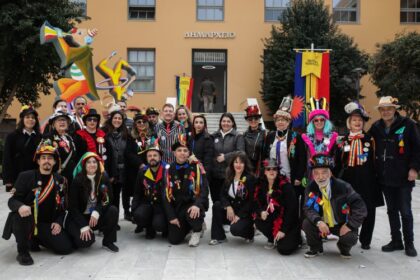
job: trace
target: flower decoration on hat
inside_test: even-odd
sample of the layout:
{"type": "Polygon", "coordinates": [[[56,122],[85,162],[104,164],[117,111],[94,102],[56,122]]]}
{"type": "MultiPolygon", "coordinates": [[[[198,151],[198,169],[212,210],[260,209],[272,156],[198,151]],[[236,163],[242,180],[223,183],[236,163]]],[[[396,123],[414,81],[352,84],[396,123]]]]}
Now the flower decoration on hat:
{"type": "Polygon", "coordinates": [[[326,168],[333,169],[334,167],[334,159],[331,157],[327,155],[323,154],[317,154],[312,157],[311,157],[309,161],[309,165],[311,169],[320,168],[326,168]]]}
{"type": "Polygon", "coordinates": [[[366,111],[364,107],[358,102],[357,101],[353,101],[345,105],[344,109],[345,111],[349,116],[354,115],[356,114],[361,116],[365,121],[369,120],[369,116],[366,111]]]}
{"type": "Polygon", "coordinates": [[[249,105],[245,110],[246,113],[245,118],[246,119],[253,117],[257,117],[259,118],[263,115],[260,112],[258,105],[254,104],[255,105],[249,105]]]}

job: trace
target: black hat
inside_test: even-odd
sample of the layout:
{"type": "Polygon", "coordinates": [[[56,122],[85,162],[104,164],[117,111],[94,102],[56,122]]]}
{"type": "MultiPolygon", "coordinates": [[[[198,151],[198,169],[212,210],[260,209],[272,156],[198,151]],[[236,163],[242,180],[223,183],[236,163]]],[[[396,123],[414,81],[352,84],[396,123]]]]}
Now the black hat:
{"type": "Polygon", "coordinates": [[[245,110],[246,114],[245,117],[246,121],[248,118],[255,117],[261,118],[262,115],[259,110],[258,105],[249,105],[245,110]]]}
{"type": "Polygon", "coordinates": [[[98,120],[98,126],[101,118],[100,114],[97,113],[96,109],[92,109],[94,108],[90,109],[89,109],[88,113],[82,117],[84,123],[86,124],[86,119],[89,117],[96,117],[98,120]]]}
{"type": "Polygon", "coordinates": [[[309,160],[309,164],[311,169],[320,168],[328,168],[332,170],[334,167],[334,161],[333,157],[323,154],[316,154],[309,160]]]}
{"type": "Polygon", "coordinates": [[[69,123],[73,121],[72,120],[71,116],[67,113],[63,111],[59,110],[54,113],[54,114],[49,117],[49,124],[53,124],[53,123],[56,119],[60,117],[64,117],[67,118],[67,119],[69,123]]]}
{"type": "Polygon", "coordinates": [[[148,107],[146,111],[146,115],[159,115],[159,110],[153,107],[148,107]]]}
{"type": "Polygon", "coordinates": [[[133,121],[136,122],[136,121],[141,119],[147,121],[148,121],[148,118],[146,112],[142,110],[143,111],[140,111],[136,114],[135,115],[133,121]]]}
{"type": "Polygon", "coordinates": [[[36,119],[38,117],[38,113],[37,112],[31,105],[26,105],[22,106],[19,116],[22,120],[26,115],[32,114],[35,115],[36,119]]]}
{"type": "Polygon", "coordinates": [[[153,135],[147,142],[146,145],[147,145],[145,150],[141,151],[140,154],[143,158],[146,163],[146,157],[148,152],[151,151],[155,151],[159,152],[160,155],[163,156],[163,153],[159,145],[159,138],[155,138],[153,135]]]}

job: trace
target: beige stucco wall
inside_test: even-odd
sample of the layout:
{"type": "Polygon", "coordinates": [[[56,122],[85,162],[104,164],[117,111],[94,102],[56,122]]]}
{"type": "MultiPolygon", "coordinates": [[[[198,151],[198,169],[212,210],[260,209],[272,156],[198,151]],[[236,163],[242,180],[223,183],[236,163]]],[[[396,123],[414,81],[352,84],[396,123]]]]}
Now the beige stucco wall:
{"type": "MultiPolygon", "coordinates": [[[[175,96],[175,75],[185,73],[190,76],[192,69],[192,49],[200,48],[211,49],[226,49],[228,54],[227,93],[228,93],[227,106],[228,111],[236,112],[244,109],[239,105],[248,97],[260,98],[260,80],[262,73],[262,66],[260,59],[263,49],[263,38],[269,36],[272,23],[264,23],[264,0],[225,0],[224,22],[201,22],[196,20],[196,0],[156,0],[156,19],[152,21],[128,20],[127,0],[88,0],[87,13],[92,19],[80,25],[89,28],[95,27],[100,30],[92,46],[94,55],[93,59],[94,65],[115,49],[118,53],[117,57],[127,58],[127,48],[153,48],[156,52],[155,93],[138,93],[129,101],[129,105],[135,105],[140,107],[155,106],[160,107],[168,96],[175,96]],[[186,39],[183,34],[189,31],[212,31],[235,32],[235,39],[186,39]]],[[[375,44],[386,42],[393,39],[395,33],[413,30],[420,31],[420,25],[404,25],[399,22],[400,0],[365,0],[361,2],[359,24],[340,24],[341,30],[354,38],[359,47],[370,53],[375,52],[375,44]]],[[[363,101],[368,109],[374,113],[373,107],[377,102],[374,87],[366,76],[362,81],[362,92],[367,98],[363,101]]],[[[39,110],[41,119],[46,118],[51,112],[51,105],[55,97],[55,93],[41,99],[42,106],[39,110]]],[[[8,112],[12,117],[16,117],[20,108],[19,102],[14,102],[8,112]]],[[[326,0],[326,4],[331,7],[332,0],[326,0]]],[[[96,82],[103,78],[96,74],[96,82]]],[[[98,102],[94,107],[101,108],[98,102]]],[[[54,51],[52,45],[46,46],[54,51]]],[[[101,95],[107,94],[102,90],[101,95]]]]}

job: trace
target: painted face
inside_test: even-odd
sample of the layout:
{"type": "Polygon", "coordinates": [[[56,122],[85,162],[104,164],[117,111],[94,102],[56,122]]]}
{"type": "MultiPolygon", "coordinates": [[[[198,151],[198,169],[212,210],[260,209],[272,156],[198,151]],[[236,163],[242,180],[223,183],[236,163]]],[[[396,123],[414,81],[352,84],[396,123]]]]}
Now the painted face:
{"type": "Polygon", "coordinates": [[[202,117],[198,117],[194,119],[194,128],[196,133],[200,133],[204,131],[205,123],[204,124],[204,119],[200,118],[202,117]]]}
{"type": "Polygon", "coordinates": [[[364,122],[361,116],[357,115],[353,115],[350,117],[349,124],[351,132],[358,132],[363,130],[364,122]]]}
{"type": "Polygon", "coordinates": [[[98,162],[96,158],[92,157],[90,157],[86,162],[86,171],[88,175],[92,175],[96,173],[98,169],[98,162]]]}
{"type": "Polygon", "coordinates": [[[330,180],[331,176],[331,170],[328,168],[316,168],[312,170],[312,174],[314,179],[318,185],[318,186],[323,187],[327,185],[330,180]]]}
{"type": "Polygon", "coordinates": [[[36,124],[36,118],[34,114],[28,114],[30,115],[25,115],[23,119],[23,124],[26,129],[31,130],[33,129],[36,124]]]}
{"type": "Polygon", "coordinates": [[[281,117],[277,117],[275,121],[275,125],[277,129],[277,130],[282,131],[286,130],[289,126],[290,124],[290,120],[287,118],[283,117],[279,116],[281,117]]]}
{"type": "Polygon", "coordinates": [[[260,121],[261,118],[259,117],[248,117],[247,120],[248,123],[252,130],[253,128],[254,130],[258,128],[260,121]]]}
{"type": "Polygon", "coordinates": [[[313,120],[312,121],[314,125],[316,130],[323,130],[325,125],[325,118],[321,116],[315,116],[313,120]]]}
{"type": "Polygon", "coordinates": [[[221,121],[221,126],[223,131],[226,132],[233,128],[233,124],[232,120],[228,117],[223,117],[221,121]]]}
{"type": "Polygon", "coordinates": [[[274,180],[276,177],[278,172],[278,168],[276,167],[268,167],[264,169],[264,173],[267,178],[267,179],[272,180],[274,180]]]}
{"type": "Polygon", "coordinates": [[[392,121],[394,118],[396,111],[395,107],[389,106],[387,107],[380,107],[379,110],[381,117],[384,121],[392,121]]]}
{"type": "Polygon", "coordinates": [[[112,118],[111,122],[113,127],[116,128],[120,128],[123,123],[123,116],[122,118],[121,114],[115,114],[112,118]]]}
{"type": "Polygon", "coordinates": [[[165,106],[165,107],[162,112],[163,118],[165,122],[172,122],[170,121],[174,120],[175,114],[174,115],[174,110],[173,108],[169,106],[165,106]]]}
{"type": "Polygon", "coordinates": [[[146,156],[148,164],[152,167],[156,167],[160,163],[161,159],[160,153],[157,151],[148,151],[146,156]]]}
{"type": "Polygon", "coordinates": [[[56,107],[55,110],[63,111],[63,112],[67,113],[68,109],[67,111],[67,103],[64,101],[60,102],[59,102],[56,107]]]}
{"type": "Polygon", "coordinates": [[[68,120],[66,117],[58,117],[54,122],[54,124],[53,125],[56,131],[67,131],[69,125],[68,120]]]}
{"type": "Polygon", "coordinates": [[[183,109],[179,109],[177,113],[177,117],[178,121],[186,121],[188,118],[188,116],[185,110],[183,109]]]}
{"type": "Polygon", "coordinates": [[[45,172],[52,171],[52,169],[55,164],[55,160],[53,156],[48,154],[42,154],[37,161],[38,164],[41,170],[45,172]]]}
{"type": "Polygon", "coordinates": [[[189,153],[189,149],[181,146],[182,147],[178,147],[174,152],[174,153],[176,160],[177,163],[182,164],[186,162],[187,161],[190,154],[189,153]]]}
{"type": "Polygon", "coordinates": [[[242,174],[244,170],[245,166],[245,164],[238,156],[234,161],[233,165],[235,172],[235,173],[240,174],[242,174]]]}

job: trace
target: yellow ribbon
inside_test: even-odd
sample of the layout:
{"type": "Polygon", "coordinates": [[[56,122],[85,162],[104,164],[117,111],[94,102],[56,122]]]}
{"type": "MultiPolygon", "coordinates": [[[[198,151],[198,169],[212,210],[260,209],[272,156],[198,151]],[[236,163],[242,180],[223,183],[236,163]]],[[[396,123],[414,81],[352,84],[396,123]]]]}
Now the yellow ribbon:
{"type": "Polygon", "coordinates": [[[334,222],[331,204],[327,193],[326,187],[325,187],[320,188],[320,189],[322,193],[322,199],[323,203],[322,207],[323,207],[324,220],[328,225],[330,228],[334,227],[334,222]]]}

